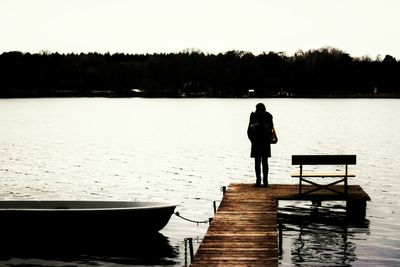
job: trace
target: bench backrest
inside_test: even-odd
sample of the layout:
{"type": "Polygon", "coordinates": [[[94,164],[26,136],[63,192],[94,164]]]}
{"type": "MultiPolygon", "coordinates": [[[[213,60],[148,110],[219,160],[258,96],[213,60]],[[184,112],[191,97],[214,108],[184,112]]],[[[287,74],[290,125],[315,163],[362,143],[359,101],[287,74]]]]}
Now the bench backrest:
{"type": "Polygon", "coordinates": [[[356,163],[356,155],[292,155],[292,165],[346,165],[355,165],[356,163]]]}

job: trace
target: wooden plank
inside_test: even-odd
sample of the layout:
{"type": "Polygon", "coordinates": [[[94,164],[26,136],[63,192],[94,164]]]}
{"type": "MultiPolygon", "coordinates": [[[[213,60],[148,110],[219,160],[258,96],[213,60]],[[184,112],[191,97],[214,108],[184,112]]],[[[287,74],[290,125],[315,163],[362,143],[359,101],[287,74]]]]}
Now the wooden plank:
{"type": "Polygon", "coordinates": [[[356,163],[356,155],[292,155],[292,165],[344,165],[348,164],[349,165],[355,165],[356,163]]]}
{"type": "MultiPolygon", "coordinates": [[[[338,200],[346,200],[357,199],[369,201],[371,199],[367,193],[358,185],[348,185],[348,193],[347,198],[333,193],[327,190],[323,190],[317,191],[309,195],[298,197],[298,185],[292,185],[288,184],[286,185],[270,185],[271,190],[270,193],[272,196],[278,200],[316,200],[325,201],[338,200]]],[[[302,188],[306,191],[316,188],[311,185],[303,185],[302,188]]],[[[331,187],[338,191],[343,191],[343,185],[336,185],[331,187]]]]}
{"type": "MultiPolygon", "coordinates": [[[[291,177],[297,177],[295,178],[304,177],[315,177],[315,178],[319,177],[323,178],[328,177],[346,177],[346,174],[344,173],[339,172],[325,173],[320,173],[312,172],[308,173],[303,172],[301,176],[300,173],[296,172],[291,174],[291,177]]],[[[353,173],[349,173],[348,172],[347,177],[354,177],[357,176],[353,173]]]]}
{"type": "Polygon", "coordinates": [[[235,184],[231,184],[228,188],[213,220],[191,264],[193,266],[278,266],[277,235],[277,202],[264,190],[256,190],[257,188],[250,188],[246,185],[235,184]]]}
{"type": "MultiPolygon", "coordinates": [[[[277,219],[277,200],[317,200],[321,201],[328,200],[359,200],[364,201],[371,199],[358,185],[350,185],[348,188],[348,197],[344,198],[333,193],[327,190],[322,190],[303,197],[299,199],[298,192],[298,185],[271,185],[267,188],[259,188],[255,187],[251,184],[230,184],[218,208],[218,210],[210,226],[191,263],[191,266],[278,266],[278,242],[277,219]]],[[[338,190],[343,190],[343,186],[337,185],[332,187],[338,190]]],[[[307,190],[312,189],[312,185],[305,185],[303,189],[307,190]]]]}

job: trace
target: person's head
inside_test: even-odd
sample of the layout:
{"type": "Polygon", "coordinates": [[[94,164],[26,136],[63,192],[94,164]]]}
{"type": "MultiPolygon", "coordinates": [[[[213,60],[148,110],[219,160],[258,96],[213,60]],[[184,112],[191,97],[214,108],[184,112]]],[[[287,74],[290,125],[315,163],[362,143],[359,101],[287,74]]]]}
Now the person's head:
{"type": "Polygon", "coordinates": [[[256,106],[256,112],[265,112],[266,110],[265,105],[262,103],[258,103],[256,106]]]}

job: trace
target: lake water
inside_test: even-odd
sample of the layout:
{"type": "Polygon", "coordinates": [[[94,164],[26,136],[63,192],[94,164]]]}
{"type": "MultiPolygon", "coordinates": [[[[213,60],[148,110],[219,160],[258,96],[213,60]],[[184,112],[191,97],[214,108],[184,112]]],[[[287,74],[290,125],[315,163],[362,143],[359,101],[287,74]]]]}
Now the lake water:
{"type": "MultiPolygon", "coordinates": [[[[194,220],[206,220],[213,216],[213,201],[222,199],[221,187],[233,182],[254,183],[253,161],[249,158],[250,146],[246,133],[250,113],[258,102],[263,102],[273,115],[279,139],[278,144],[272,146],[272,157],[270,161],[270,183],[297,183],[291,177],[291,154],[357,154],[357,165],[349,168],[358,175],[349,184],[360,184],[373,200],[367,204],[366,221],[361,224],[344,225],[334,221],[285,223],[283,237],[283,254],[280,260],[281,266],[400,266],[400,185],[399,181],[400,121],[400,100],[394,99],[152,99],[130,98],[117,99],[95,98],[59,98],[55,99],[0,99],[0,199],[60,199],[149,200],[177,203],[180,214],[194,220]]],[[[92,255],[0,255],[0,265],[78,266],[185,265],[184,239],[189,237],[202,239],[209,225],[189,223],[173,215],[169,223],[161,232],[161,237],[154,246],[166,248],[167,253],[155,252],[151,260],[135,253],[92,255]]],[[[298,214],[312,212],[312,207],[299,203],[288,203],[282,208],[298,214]]],[[[331,211],[341,210],[335,205],[330,205],[331,211]]]]}

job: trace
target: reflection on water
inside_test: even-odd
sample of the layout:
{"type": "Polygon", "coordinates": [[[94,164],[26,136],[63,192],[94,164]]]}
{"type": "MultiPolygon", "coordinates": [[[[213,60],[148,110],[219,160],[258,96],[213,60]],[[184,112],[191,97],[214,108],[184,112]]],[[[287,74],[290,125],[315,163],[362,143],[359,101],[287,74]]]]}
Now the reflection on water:
{"type": "MultiPolygon", "coordinates": [[[[343,261],[354,266],[376,265],[385,266],[400,266],[400,194],[399,172],[400,130],[400,99],[149,99],[59,98],[55,99],[0,99],[0,199],[118,200],[161,201],[178,204],[177,210],[186,217],[196,220],[205,220],[213,216],[213,201],[222,199],[220,188],[231,183],[254,183],[253,161],[249,158],[250,144],[246,134],[249,116],[258,102],[263,102],[274,117],[274,122],[280,142],[272,147],[272,157],[270,161],[270,183],[292,184],[296,182],[291,177],[291,154],[357,154],[357,165],[351,168],[357,177],[349,180],[349,184],[359,184],[371,197],[367,210],[368,227],[349,224],[347,242],[343,243],[340,232],[342,226],[321,221],[298,224],[285,224],[290,230],[285,232],[282,265],[293,266],[303,259],[302,265],[317,265],[328,262],[323,257],[336,257],[335,262],[343,261]],[[328,246],[331,242],[338,249],[325,254],[315,249],[328,246]],[[330,236],[326,224],[331,228],[336,235],[330,236]],[[339,259],[342,254],[346,245],[348,255],[339,259]],[[300,225],[303,225],[301,238],[299,242],[300,225]],[[306,243],[305,238],[314,241],[306,243]],[[327,235],[326,239],[316,238],[327,235]]],[[[180,267],[184,261],[184,238],[204,237],[208,225],[190,223],[173,216],[162,232],[178,255],[172,259],[180,267]]],[[[83,254],[82,259],[86,264],[105,265],[106,258],[86,260],[83,254]]],[[[342,214],[338,207],[336,217],[342,214]]]]}
{"type": "Polygon", "coordinates": [[[92,265],[95,261],[97,266],[108,266],[114,264],[130,266],[131,265],[173,265],[177,264],[179,249],[171,245],[169,239],[163,235],[158,233],[145,236],[130,236],[130,235],[102,238],[100,233],[98,237],[91,239],[82,238],[75,236],[68,237],[64,236],[61,238],[56,234],[53,236],[38,236],[34,238],[19,237],[6,240],[2,239],[0,259],[0,264],[10,266],[25,266],[33,264],[36,266],[71,266],[71,263],[82,265],[92,265]]]}
{"type": "Polygon", "coordinates": [[[288,266],[289,257],[294,266],[352,266],[352,263],[357,259],[356,246],[353,239],[366,240],[366,235],[370,235],[369,221],[363,218],[361,219],[347,217],[344,207],[337,204],[323,203],[325,206],[306,206],[301,203],[293,203],[279,208],[279,219],[283,224],[283,241],[285,244],[283,254],[280,259],[282,266],[288,266]]]}
{"type": "Polygon", "coordinates": [[[300,225],[298,229],[296,229],[299,233],[298,237],[294,242],[294,246],[292,252],[292,261],[297,265],[305,264],[309,265],[313,262],[319,262],[319,265],[341,266],[346,265],[355,260],[355,247],[353,243],[347,241],[347,231],[346,226],[341,227],[335,226],[330,226],[315,224],[308,225],[300,225]]]}

